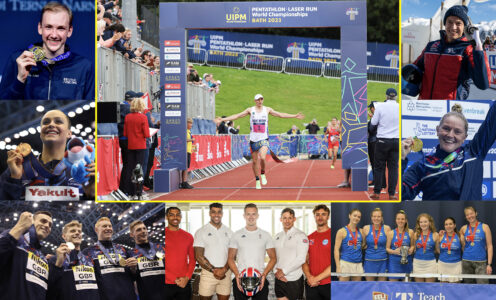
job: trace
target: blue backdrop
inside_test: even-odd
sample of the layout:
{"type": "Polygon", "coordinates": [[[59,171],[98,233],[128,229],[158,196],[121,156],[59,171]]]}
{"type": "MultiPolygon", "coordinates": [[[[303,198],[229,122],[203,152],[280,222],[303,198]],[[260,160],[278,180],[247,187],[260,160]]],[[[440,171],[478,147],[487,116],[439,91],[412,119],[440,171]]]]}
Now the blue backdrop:
{"type": "MultiPolygon", "coordinates": [[[[187,38],[188,47],[198,47],[202,49],[209,50],[229,51],[260,54],[305,59],[309,59],[327,62],[339,62],[341,57],[341,49],[339,40],[285,36],[244,33],[228,32],[208,30],[189,30],[187,38]]],[[[367,65],[373,65],[391,67],[398,67],[398,62],[399,54],[398,45],[375,43],[367,43],[367,65]]]]}
{"type": "MultiPolygon", "coordinates": [[[[40,19],[41,8],[49,1],[29,0],[0,0],[0,26],[2,29],[2,33],[0,37],[0,77],[7,59],[14,51],[21,50],[25,50],[30,45],[36,42],[41,42],[41,37],[38,33],[37,27],[40,19]]],[[[70,7],[73,13],[73,35],[66,41],[72,51],[84,56],[93,61],[95,60],[95,1],[87,0],[65,0],[61,2],[70,7]]]]}

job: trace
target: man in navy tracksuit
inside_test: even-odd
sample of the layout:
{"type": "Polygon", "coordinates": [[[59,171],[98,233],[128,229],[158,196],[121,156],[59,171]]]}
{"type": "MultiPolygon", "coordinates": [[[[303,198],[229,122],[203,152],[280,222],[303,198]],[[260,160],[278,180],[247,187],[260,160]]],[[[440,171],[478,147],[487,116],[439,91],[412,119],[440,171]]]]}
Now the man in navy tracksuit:
{"type": "Polygon", "coordinates": [[[461,146],[466,139],[468,124],[465,118],[459,113],[450,112],[442,119],[437,131],[440,144],[436,148],[435,153],[426,156],[416,162],[405,171],[404,170],[408,163],[406,156],[410,151],[412,142],[411,137],[403,141],[402,162],[403,173],[402,180],[402,200],[413,200],[419,192],[423,192],[422,200],[482,200],[483,162],[490,148],[496,140],[496,105],[493,103],[485,119],[472,139],[468,144],[461,146]],[[456,125],[457,120],[461,121],[460,125],[456,125]]]}
{"type": "Polygon", "coordinates": [[[29,212],[24,212],[19,216],[19,220],[13,228],[8,231],[3,232],[0,236],[0,269],[2,270],[0,274],[0,299],[4,300],[11,299],[45,300],[49,278],[49,266],[46,258],[40,250],[41,246],[40,242],[48,237],[51,231],[52,223],[51,213],[40,211],[33,215],[29,212]]]}
{"type": "Polygon", "coordinates": [[[50,272],[49,285],[48,284],[47,300],[100,300],[99,292],[92,259],[82,254],[80,250],[82,239],[82,224],[77,221],[71,221],[63,227],[62,236],[65,242],[61,244],[57,250],[57,254],[61,253],[62,255],[53,256],[49,260],[49,264],[50,270],[56,270],[56,272],[50,272]]]}
{"type": "Polygon", "coordinates": [[[37,32],[42,36],[42,43],[29,46],[27,50],[15,52],[9,59],[5,66],[0,84],[0,99],[57,100],[95,100],[94,63],[72,51],[66,44],[66,40],[71,36],[73,31],[72,22],[72,12],[66,5],[54,2],[50,2],[43,7],[37,32]],[[42,47],[45,58],[35,58],[35,51],[31,49],[36,46],[42,47]]]}
{"type": "Polygon", "coordinates": [[[83,255],[90,257],[93,262],[97,281],[100,293],[100,299],[105,300],[136,300],[137,298],[134,289],[134,275],[136,272],[137,259],[133,257],[129,257],[126,249],[122,246],[112,242],[113,229],[110,220],[106,217],[102,217],[95,223],[95,231],[98,237],[98,242],[93,246],[87,248],[82,251],[83,255]]]}
{"type": "Polygon", "coordinates": [[[469,24],[469,19],[467,15],[468,9],[466,6],[457,5],[449,8],[444,17],[444,23],[446,30],[440,30],[441,39],[435,41],[429,42],[421,54],[414,63],[423,73],[419,99],[468,99],[470,84],[472,80],[476,87],[483,90],[488,89],[491,75],[488,59],[483,50],[478,29],[473,33],[472,37],[476,43],[475,48],[463,33],[469,24]]]}
{"type": "Polygon", "coordinates": [[[166,298],[165,283],[165,246],[163,245],[153,243],[149,241],[148,232],[147,228],[143,222],[138,219],[130,224],[130,236],[135,240],[135,248],[129,252],[129,256],[137,258],[137,268],[136,279],[140,300],[162,300],[166,298]]]}

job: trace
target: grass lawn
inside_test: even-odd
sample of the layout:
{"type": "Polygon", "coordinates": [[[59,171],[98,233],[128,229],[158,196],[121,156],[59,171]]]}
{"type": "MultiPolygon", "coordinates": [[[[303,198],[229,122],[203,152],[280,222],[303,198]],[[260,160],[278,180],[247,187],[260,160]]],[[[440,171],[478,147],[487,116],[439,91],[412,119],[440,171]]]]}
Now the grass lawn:
{"type": "MultiPolygon", "coordinates": [[[[319,126],[325,126],[332,117],[340,118],[341,105],[340,103],[341,83],[340,79],[275,73],[259,71],[240,70],[236,69],[194,65],[201,77],[205,73],[212,73],[215,80],[221,80],[222,84],[219,92],[216,96],[216,116],[227,116],[238,113],[247,108],[254,105],[253,96],[259,93],[264,96],[264,105],[271,107],[276,111],[294,114],[301,111],[305,116],[304,120],[292,119],[283,119],[270,116],[269,121],[269,129],[271,134],[277,134],[285,132],[294,124],[301,130],[305,129],[303,123],[309,123],[315,117],[319,126]]],[[[385,83],[369,82],[367,91],[369,104],[372,101],[384,101],[386,90],[391,87],[398,89],[398,85],[385,83]]],[[[249,116],[235,121],[235,125],[240,125],[240,134],[249,134],[249,116]]]]}

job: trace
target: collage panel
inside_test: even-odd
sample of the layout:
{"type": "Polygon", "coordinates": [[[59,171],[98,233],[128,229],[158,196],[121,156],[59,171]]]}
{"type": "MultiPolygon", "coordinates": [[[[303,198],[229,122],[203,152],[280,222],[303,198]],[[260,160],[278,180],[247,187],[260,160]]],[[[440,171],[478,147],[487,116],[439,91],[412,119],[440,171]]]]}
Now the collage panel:
{"type": "Polygon", "coordinates": [[[461,299],[470,298],[491,299],[495,289],[493,284],[496,276],[492,275],[493,259],[493,244],[492,233],[496,225],[494,218],[496,206],[493,202],[475,201],[431,201],[426,202],[376,203],[332,203],[331,227],[335,228],[332,234],[333,247],[331,295],[333,299],[444,299],[461,299]]]}
{"type": "Polygon", "coordinates": [[[402,5],[401,23],[402,75],[402,100],[411,99],[483,100],[496,98],[496,66],[495,62],[496,56],[495,42],[496,42],[494,15],[495,8],[491,1],[447,0],[439,2],[424,0],[417,1],[403,0],[402,5]]]}
{"type": "Polygon", "coordinates": [[[204,202],[206,203],[166,203],[165,251],[166,255],[166,299],[272,299],[303,299],[330,300],[330,259],[331,249],[329,220],[330,216],[330,207],[328,203],[234,203],[204,202]]]}
{"type": "Polygon", "coordinates": [[[61,299],[91,299],[136,300],[139,294],[139,299],[165,299],[164,270],[164,225],[165,205],[161,203],[153,204],[137,203],[119,204],[111,203],[99,204],[92,201],[70,202],[50,202],[2,201],[0,205],[0,244],[2,275],[0,282],[2,292],[1,299],[23,299],[30,300],[61,299]]]}

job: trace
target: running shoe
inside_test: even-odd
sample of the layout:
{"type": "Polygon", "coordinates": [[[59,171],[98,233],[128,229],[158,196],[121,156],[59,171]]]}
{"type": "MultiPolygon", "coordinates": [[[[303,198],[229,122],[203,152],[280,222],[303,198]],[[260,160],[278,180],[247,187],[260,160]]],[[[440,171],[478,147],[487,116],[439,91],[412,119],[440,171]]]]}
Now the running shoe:
{"type": "Polygon", "coordinates": [[[261,185],[260,180],[256,180],[256,189],[262,189],[261,185]]]}
{"type": "Polygon", "coordinates": [[[333,169],[336,167],[333,165],[332,164],[330,168],[333,169]]]}
{"type": "Polygon", "coordinates": [[[261,174],[261,177],[260,175],[262,185],[266,185],[267,184],[267,180],[265,174],[261,174]]]}
{"type": "Polygon", "coordinates": [[[346,188],[351,186],[349,182],[343,182],[341,183],[336,187],[341,188],[346,188]]]}

